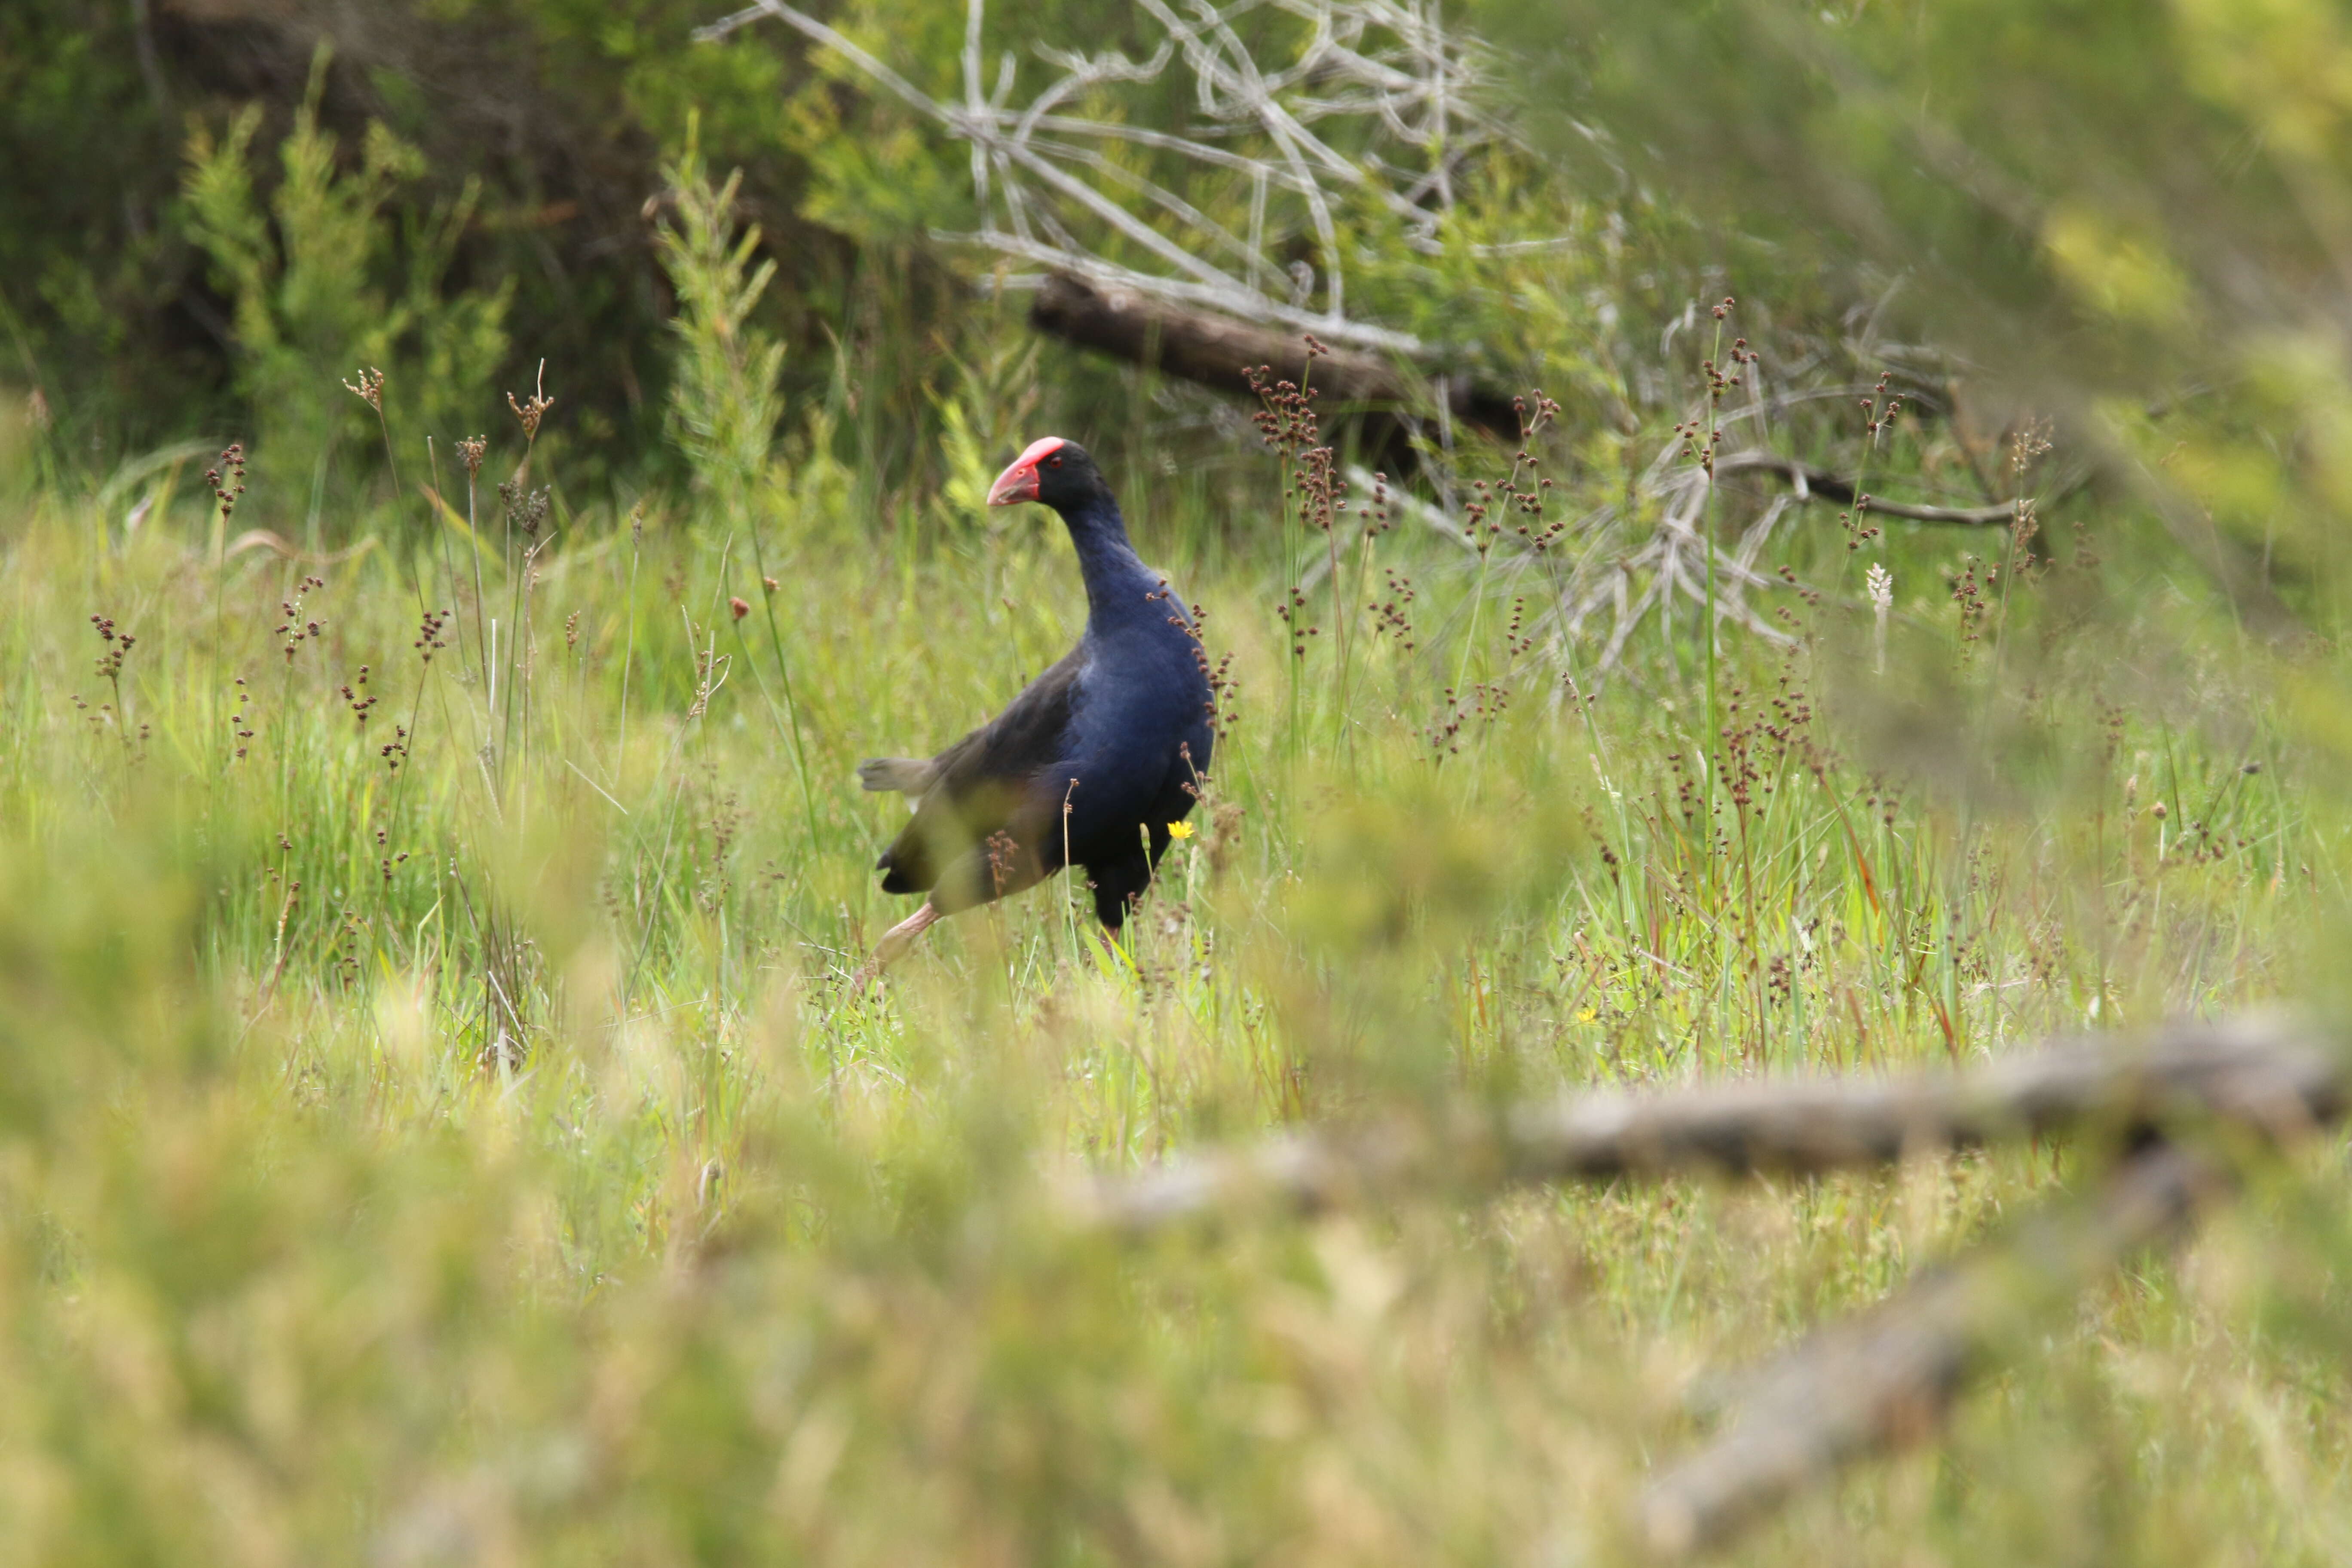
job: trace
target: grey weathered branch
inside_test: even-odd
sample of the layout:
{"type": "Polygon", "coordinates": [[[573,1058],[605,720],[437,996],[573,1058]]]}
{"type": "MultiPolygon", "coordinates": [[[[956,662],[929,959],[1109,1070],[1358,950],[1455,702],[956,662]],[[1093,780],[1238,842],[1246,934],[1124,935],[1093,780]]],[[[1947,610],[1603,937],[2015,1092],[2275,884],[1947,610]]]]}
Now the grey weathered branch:
{"type": "MultiPolygon", "coordinates": [[[[1716,473],[1718,479],[1743,472],[1769,472],[1784,478],[1803,500],[1817,496],[1851,505],[1861,492],[1857,479],[1813,464],[1763,450],[1727,453],[1717,459],[1716,473]]],[[[1975,507],[1955,507],[1897,501],[1872,493],[1866,510],[1874,514],[1925,522],[1969,526],[2003,526],[2015,521],[2017,514],[2014,503],[1975,507]]]]}
{"type": "Polygon", "coordinates": [[[1486,67],[1482,46],[1417,0],[1265,0],[1300,23],[1279,47],[1261,37],[1254,45],[1216,5],[1138,0],[1137,29],[1160,36],[1141,60],[1108,49],[1092,56],[1040,41],[1031,52],[1055,75],[1022,107],[1010,102],[1021,70],[1012,52],[997,59],[994,89],[983,93],[984,0],[967,0],[961,97],[935,95],[816,15],[782,0],[758,0],[698,31],[714,41],[765,18],[791,26],[968,150],[979,230],[955,237],[1049,269],[1315,332],[1329,341],[1383,351],[1418,347],[1408,336],[1349,312],[1345,275],[1357,253],[1340,238],[1343,204],[1369,203],[1386,216],[1402,245],[1434,255],[1464,156],[1507,140],[1507,127],[1480,106],[1486,67]],[[1191,112],[1173,126],[1148,123],[1165,103],[1104,107],[1119,90],[1183,80],[1191,112]],[[1156,154],[1148,165],[1105,151],[1114,142],[1156,154]]]}
{"type": "Polygon", "coordinates": [[[1957,1264],[1924,1273],[1880,1307],[1818,1332],[1752,1379],[1717,1437],[1661,1475],[1644,1496],[1636,1525],[1646,1546],[1671,1558],[1718,1545],[1780,1501],[1864,1456],[1931,1436],[1967,1380],[2049,1310],[2137,1251],[2177,1233],[2223,1184],[2221,1165],[2180,1145],[2200,1124],[2225,1123],[2278,1142],[2338,1120],[2347,1109],[2347,1058],[2341,1039],[2281,1017],[2252,1017],[2218,1024],[2180,1024],[2139,1040],[2079,1039],[1967,1071],[1876,1080],[1764,1082],[1648,1094],[1584,1096],[1488,1116],[1287,1134],[1251,1148],[1182,1156],[1137,1176],[1092,1179],[1068,1194],[1083,1221],[1131,1233],[1258,1204],[1311,1212],[1362,1197],[1539,1182],[1696,1173],[1811,1174],[2032,1135],[2095,1130],[2131,1151],[2091,1201],[2059,1200],[1957,1264]]]}
{"type": "Polygon", "coordinates": [[[2336,1040],[2282,1019],[2256,1017],[2221,1024],[2181,1024],[2138,1041],[2084,1040],[1994,1062],[1974,1071],[1872,1080],[1795,1080],[1696,1088],[1646,1095],[1601,1094],[1433,1122],[1291,1131],[1254,1146],[1177,1156],[1136,1175],[1092,1177],[1069,1195],[1087,1222],[1138,1232],[1252,1205],[1315,1212],[1363,1197],[1417,1190],[1713,1171],[1732,1174],[1819,1173],[2012,1138],[2102,1126],[2120,1133],[2201,1117],[2251,1124],[2275,1137],[2336,1118],[2345,1108],[2345,1057],[2336,1040]]]}
{"type": "Polygon", "coordinates": [[[2184,1229],[2200,1201],[2224,1185],[2218,1165],[2179,1147],[2157,1142],[2122,1163],[2088,1204],[2062,1200],[1956,1265],[1925,1273],[1886,1301],[1850,1321],[1822,1329],[1755,1376],[1719,1436],[1657,1478],[1642,1500],[1638,1527],[1648,1548],[1662,1557],[1677,1558],[1723,1543],[1744,1524],[1856,1458],[1920,1441],[1938,1429],[1965,1382],[2052,1310],[2140,1250],[2184,1229]]]}

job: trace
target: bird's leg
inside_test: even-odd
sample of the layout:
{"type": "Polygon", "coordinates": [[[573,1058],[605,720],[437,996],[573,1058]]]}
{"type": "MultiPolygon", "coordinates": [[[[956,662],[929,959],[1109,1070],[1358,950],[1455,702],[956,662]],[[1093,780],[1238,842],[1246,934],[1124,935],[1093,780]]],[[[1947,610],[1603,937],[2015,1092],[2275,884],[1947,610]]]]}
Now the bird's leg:
{"type": "Polygon", "coordinates": [[[916,912],[884,933],[866,964],[862,966],[852,981],[851,994],[855,996],[862,994],[883,969],[900,956],[933,924],[942,918],[941,912],[928,900],[916,912]]]}

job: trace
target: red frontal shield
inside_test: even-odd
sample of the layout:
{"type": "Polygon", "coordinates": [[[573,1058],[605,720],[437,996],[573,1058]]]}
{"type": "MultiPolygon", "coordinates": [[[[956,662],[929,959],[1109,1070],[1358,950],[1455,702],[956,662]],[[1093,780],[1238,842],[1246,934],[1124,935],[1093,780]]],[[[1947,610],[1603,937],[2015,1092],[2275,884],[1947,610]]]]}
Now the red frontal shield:
{"type": "Polygon", "coordinates": [[[1039,493],[1038,462],[1066,444],[1063,437],[1046,437],[1034,442],[999,476],[988,494],[987,501],[990,506],[1002,506],[1036,499],[1039,493]]]}

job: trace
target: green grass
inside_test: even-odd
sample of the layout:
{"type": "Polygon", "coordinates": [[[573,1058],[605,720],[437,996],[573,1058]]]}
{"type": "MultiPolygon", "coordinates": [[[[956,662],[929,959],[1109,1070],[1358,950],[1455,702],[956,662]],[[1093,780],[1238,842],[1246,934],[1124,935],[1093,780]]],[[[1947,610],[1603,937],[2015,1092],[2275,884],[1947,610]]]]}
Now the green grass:
{"type": "MultiPolygon", "coordinates": [[[[225,560],[192,482],[126,538],[120,508],[56,485],[8,504],[0,591],[0,1562],[1609,1562],[1644,1468],[1693,1437],[1693,1384],[1864,1301],[2077,1176],[2087,1152],[2042,1146],[1813,1183],[1456,1195],[1303,1224],[1258,1217],[1131,1245],[1067,1232],[1045,1200],[1051,1175],[1286,1124],[1602,1085],[1975,1060],[2047,1036],[2325,993],[2341,822],[2324,758],[2194,594],[2117,566],[2055,569],[1965,644],[1942,574],[1982,542],[1890,526],[1900,611],[1891,675],[1872,675],[1863,613],[1799,602],[1800,647],[1726,639],[1712,737],[1690,612],[1601,684],[1590,645],[1512,647],[1508,608],[1543,573],[1403,529],[1343,563],[1351,604],[1391,565],[1416,579],[1414,650],[1355,617],[1343,682],[1328,586],[1308,590],[1322,631],[1294,661],[1271,607],[1323,539],[1276,532],[1272,458],[1171,479],[1137,453],[1119,470],[1143,550],[1200,603],[1239,680],[1213,788],[1115,964],[1098,954],[1066,883],[948,923],[862,1001],[843,982],[903,905],[867,869],[904,806],[855,791],[855,761],[944,744],[1066,649],[1083,600],[1050,515],[971,517],[908,495],[880,510],[816,446],[730,500],[558,508],[528,583],[488,491],[520,453],[492,451],[477,545],[458,524],[315,569],[254,549],[225,560]],[[1471,682],[1507,699],[1431,742],[1471,682]],[[113,689],[93,615],[137,637],[113,689]],[[425,609],[452,611],[429,665],[415,645],[425,609]]],[[[1996,1376],[1944,1443],[1805,1502],[1748,1549],[1755,1561],[2334,1562],[2352,1529],[2338,1263],[2352,1241],[2318,1167],[2274,1175],[2187,1251],[2117,1278],[1996,1376]]],[[[1817,511],[1783,552],[1809,578],[1836,581],[1844,542],[1817,511]]],[[[257,491],[227,533],[303,507],[257,491]]]]}

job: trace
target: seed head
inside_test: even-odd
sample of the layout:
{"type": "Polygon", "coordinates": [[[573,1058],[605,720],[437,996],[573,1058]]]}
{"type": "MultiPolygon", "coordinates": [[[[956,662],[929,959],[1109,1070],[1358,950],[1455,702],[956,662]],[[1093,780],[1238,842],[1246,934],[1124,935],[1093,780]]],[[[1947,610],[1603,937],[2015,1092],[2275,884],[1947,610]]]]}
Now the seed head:
{"type": "Polygon", "coordinates": [[[515,524],[527,537],[534,537],[546,521],[550,510],[551,490],[544,488],[534,491],[523,492],[501,487],[501,493],[508,500],[515,524]]]}
{"type": "Polygon", "coordinates": [[[523,427],[527,442],[534,441],[543,417],[554,400],[545,395],[543,390],[544,361],[541,361],[534,394],[526,401],[519,402],[511,392],[506,395],[510,409],[523,427]]]}

